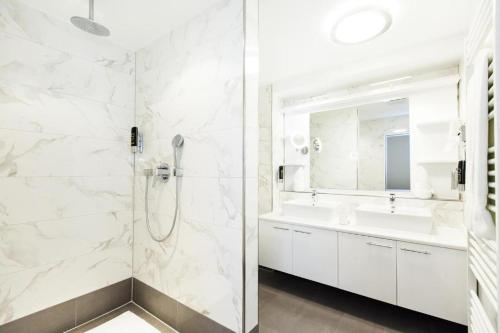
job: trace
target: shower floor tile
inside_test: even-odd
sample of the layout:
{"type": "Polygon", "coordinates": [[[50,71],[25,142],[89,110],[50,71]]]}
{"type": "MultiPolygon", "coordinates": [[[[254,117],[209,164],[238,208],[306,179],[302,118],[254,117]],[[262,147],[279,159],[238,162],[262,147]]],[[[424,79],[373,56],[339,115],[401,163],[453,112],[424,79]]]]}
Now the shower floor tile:
{"type": "Polygon", "coordinates": [[[126,312],[95,328],[91,329],[86,332],[91,333],[132,333],[136,332],[149,333],[159,333],[161,332],[141,318],[129,311],[126,312]]]}
{"type": "Polygon", "coordinates": [[[176,331],[144,310],[133,303],[130,303],[98,318],[68,332],[66,333],[151,333],[178,333],[176,331]]]}

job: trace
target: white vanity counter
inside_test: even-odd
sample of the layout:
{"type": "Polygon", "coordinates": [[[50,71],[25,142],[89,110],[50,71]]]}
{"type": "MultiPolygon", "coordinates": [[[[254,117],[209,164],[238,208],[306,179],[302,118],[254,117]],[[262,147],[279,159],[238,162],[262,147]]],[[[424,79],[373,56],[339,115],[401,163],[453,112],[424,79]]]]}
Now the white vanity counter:
{"type": "Polygon", "coordinates": [[[385,302],[463,324],[467,322],[466,298],[467,282],[467,241],[465,229],[459,225],[455,228],[441,223],[439,210],[431,210],[426,207],[397,206],[384,204],[368,205],[337,203],[313,203],[301,200],[292,200],[282,203],[282,212],[265,214],[259,217],[259,264],[263,266],[359,294],[385,302]]]}
{"type": "Polygon", "coordinates": [[[269,213],[259,216],[260,221],[266,221],[283,223],[335,231],[363,235],[388,239],[435,246],[465,251],[467,248],[467,237],[465,229],[446,227],[434,227],[432,233],[428,234],[413,232],[408,232],[394,229],[373,227],[358,225],[354,222],[347,224],[342,224],[338,223],[338,219],[330,221],[325,221],[287,216],[284,216],[278,213],[269,213]]]}

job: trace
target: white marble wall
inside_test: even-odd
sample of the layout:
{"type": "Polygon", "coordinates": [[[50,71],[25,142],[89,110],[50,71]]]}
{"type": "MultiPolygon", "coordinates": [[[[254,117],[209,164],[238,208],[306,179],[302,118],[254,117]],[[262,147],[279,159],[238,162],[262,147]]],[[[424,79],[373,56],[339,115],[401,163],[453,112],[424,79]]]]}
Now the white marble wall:
{"type": "Polygon", "coordinates": [[[244,68],[244,117],[245,136],[244,151],[244,176],[245,180],[244,197],[245,202],[244,211],[245,218],[244,222],[245,234],[244,242],[245,252],[244,258],[245,305],[244,309],[245,321],[245,327],[243,331],[247,333],[254,329],[258,323],[258,222],[259,152],[259,78],[259,50],[258,35],[259,0],[245,0],[244,22],[245,42],[244,55],[245,59],[244,68]]]}
{"type": "MultiPolygon", "coordinates": [[[[243,195],[244,167],[243,163],[244,105],[243,67],[244,61],[243,0],[224,0],[217,4],[137,53],[136,115],[138,125],[145,134],[145,152],[136,159],[134,238],[134,277],[236,332],[242,332],[243,290],[242,254],[243,242],[243,195]],[[157,166],[161,162],[173,163],[171,140],[178,133],[186,137],[181,160],[185,175],[181,180],[180,218],[171,239],[160,244],[153,241],[148,233],[145,221],[144,196],[145,184],[144,169],[157,166]]],[[[153,183],[150,194],[151,223],[154,231],[163,233],[170,228],[174,208],[175,178],[167,184],[153,183]]],[[[257,167],[245,169],[247,193],[257,193],[257,167]]],[[[248,123],[245,132],[247,145],[256,140],[257,124],[255,118],[255,124],[248,123]]],[[[247,150],[246,161],[257,161],[256,143],[254,149],[247,150]]],[[[251,194],[247,196],[246,206],[256,205],[251,194]]],[[[251,110],[247,110],[247,123],[251,116],[251,110]]]]}
{"type": "Polygon", "coordinates": [[[258,210],[259,214],[264,214],[272,211],[272,183],[273,179],[272,175],[273,171],[272,162],[272,85],[267,86],[263,86],[259,88],[259,108],[258,112],[259,130],[259,161],[258,170],[259,184],[258,193],[259,197],[258,204],[258,210]]]}
{"type": "Polygon", "coordinates": [[[134,54],[109,44],[106,40],[78,31],[69,23],[56,20],[15,0],[0,0],[0,325],[42,309],[81,295],[131,276],[133,160],[129,150],[128,133],[134,117],[134,54]]]}

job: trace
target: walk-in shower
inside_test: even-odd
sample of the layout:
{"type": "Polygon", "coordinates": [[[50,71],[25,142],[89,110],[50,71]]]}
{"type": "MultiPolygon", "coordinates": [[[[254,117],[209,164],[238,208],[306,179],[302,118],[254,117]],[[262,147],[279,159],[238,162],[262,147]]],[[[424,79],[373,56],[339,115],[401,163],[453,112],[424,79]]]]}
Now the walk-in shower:
{"type": "Polygon", "coordinates": [[[175,227],[179,213],[179,206],[180,196],[181,182],[178,178],[182,177],[183,173],[180,163],[181,156],[184,143],[184,139],[183,136],[178,134],[172,139],[172,143],[174,158],[174,167],[172,173],[170,167],[167,163],[162,163],[155,169],[147,169],[145,172],[146,176],[145,195],[145,212],[148,231],[153,240],[160,242],[167,240],[171,235],[175,227]],[[172,174],[176,179],[175,207],[173,221],[167,234],[158,236],[152,231],[149,213],[149,187],[150,177],[157,177],[157,179],[164,183],[168,182],[172,174]]]}
{"type": "Polygon", "coordinates": [[[257,3],[252,0],[153,1],[121,0],[0,0],[0,333],[54,333],[87,331],[111,318],[93,320],[111,312],[118,316],[129,310],[137,316],[112,332],[143,332],[147,329],[133,328],[142,307],[178,332],[204,331],[245,333],[256,326],[257,302],[257,117],[257,72],[257,50],[257,3]],[[246,309],[252,309],[251,321],[245,321],[246,309]],[[247,9],[252,4],[253,15],[247,9]]]}
{"type": "Polygon", "coordinates": [[[94,0],[89,0],[89,16],[88,18],[77,16],[71,17],[71,21],[73,25],[80,29],[84,31],[95,35],[100,36],[106,37],[110,35],[109,29],[102,25],[94,21],[94,0]]]}

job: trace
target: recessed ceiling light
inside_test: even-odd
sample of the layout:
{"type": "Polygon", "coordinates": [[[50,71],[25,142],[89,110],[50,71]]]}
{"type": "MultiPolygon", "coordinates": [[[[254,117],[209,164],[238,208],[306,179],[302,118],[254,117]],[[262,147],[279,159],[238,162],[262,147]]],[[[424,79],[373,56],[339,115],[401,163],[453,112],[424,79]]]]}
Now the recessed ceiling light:
{"type": "Polygon", "coordinates": [[[351,13],[341,18],[333,28],[331,34],[332,39],[336,42],[343,44],[354,44],[364,42],[373,39],[388,30],[392,22],[391,16],[383,11],[375,9],[367,9],[351,13]]]}

